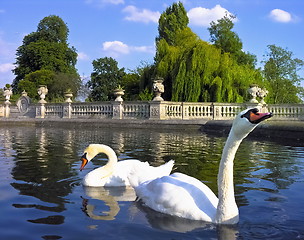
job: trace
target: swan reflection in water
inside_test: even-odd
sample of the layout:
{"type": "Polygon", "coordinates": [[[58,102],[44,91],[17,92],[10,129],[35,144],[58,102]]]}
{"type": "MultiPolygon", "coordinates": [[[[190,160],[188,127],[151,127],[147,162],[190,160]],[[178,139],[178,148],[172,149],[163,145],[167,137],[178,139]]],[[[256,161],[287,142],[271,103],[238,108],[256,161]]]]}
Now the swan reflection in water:
{"type": "Polygon", "coordinates": [[[151,227],[162,230],[169,231],[184,233],[193,231],[197,231],[216,230],[219,240],[236,240],[239,232],[237,225],[231,225],[217,224],[201,221],[193,220],[172,216],[155,211],[145,206],[140,201],[135,203],[138,208],[144,213],[146,218],[151,226],[151,227]]]}
{"type": "Polygon", "coordinates": [[[118,202],[126,201],[130,202],[136,200],[136,195],[134,189],[131,187],[88,187],[84,186],[84,190],[86,195],[92,199],[100,200],[104,202],[105,205],[109,207],[109,211],[103,211],[98,215],[95,210],[96,206],[89,203],[89,199],[83,198],[82,196],[83,202],[83,206],[82,210],[86,213],[86,215],[95,220],[114,220],[117,214],[119,213],[120,209],[118,202]]]}
{"type": "MultiPolygon", "coordinates": [[[[196,230],[217,230],[218,239],[232,240],[236,240],[238,232],[237,225],[218,225],[201,221],[198,221],[181,218],[168,215],[157,212],[147,207],[143,206],[142,202],[136,202],[136,195],[134,189],[130,187],[83,187],[86,195],[89,199],[82,197],[83,201],[83,205],[82,209],[84,213],[92,219],[97,220],[114,220],[120,211],[119,202],[133,202],[130,208],[136,208],[140,213],[144,214],[144,217],[152,228],[163,230],[184,233],[196,230]],[[104,204],[110,209],[107,211],[95,211],[100,205],[104,204]],[[98,206],[90,203],[90,199],[100,200],[98,206]]],[[[134,209],[131,210],[134,214],[134,209]]]]}

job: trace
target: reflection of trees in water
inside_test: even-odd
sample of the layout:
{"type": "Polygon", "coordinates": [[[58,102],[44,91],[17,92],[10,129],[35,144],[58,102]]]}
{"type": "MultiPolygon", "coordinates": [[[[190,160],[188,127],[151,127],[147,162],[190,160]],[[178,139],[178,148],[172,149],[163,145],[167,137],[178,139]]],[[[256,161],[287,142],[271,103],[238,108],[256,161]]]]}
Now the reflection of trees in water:
{"type": "MultiPolygon", "coordinates": [[[[65,202],[64,197],[71,193],[74,180],[71,178],[77,174],[71,168],[71,163],[77,157],[72,153],[76,150],[69,144],[72,140],[70,135],[65,131],[59,131],[52,129],[27,127],[27,128],[19,127],[10,129],[10,140],[12,143],[12,147],[15,151],[15,165],[11,172],[15,182],[10,184],[23,195],[35,197],[45,203],[51,203],[56,205],[52,206],[48,204],[36,203],[25,204],[21,203],[12,203],[17,208],[34,208],[55,213],[59,213],[65,210],[65,202]]],[[[33,223],[56,224],[62,224],[64,221],[64,217],[59,215],[54,215],[28,221],[33,223]]]]}

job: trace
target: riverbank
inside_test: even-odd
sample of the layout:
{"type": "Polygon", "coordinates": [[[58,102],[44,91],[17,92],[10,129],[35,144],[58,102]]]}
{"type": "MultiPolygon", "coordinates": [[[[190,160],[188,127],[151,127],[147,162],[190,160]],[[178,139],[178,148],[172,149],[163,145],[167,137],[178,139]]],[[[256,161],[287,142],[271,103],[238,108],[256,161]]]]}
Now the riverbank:
{"type": "MultiPolygon", "coordinates": [[[[32,118],[2,118],[0,121],[0,126],[29,125],[43,127],[43,126],[64,127],[73,127],[77,128],[82,127],[93,127],[97,128],[112,127],[144,128],[161,129],[169,129],[188,130],[192,129],[204,132],[224,135],[228,133],[232,124],[232,120],[165,120],[155,120],[123,119],[99,119],[95,118],[89,119],[78,119],[50,118],[46,119],[32,118]]],[[[257,136],[287,138],[290,139],[304,140],[304,121],[274,121],[270,119],[258,125],[256,130],[251,133],[251,135],[257,136]]]]}

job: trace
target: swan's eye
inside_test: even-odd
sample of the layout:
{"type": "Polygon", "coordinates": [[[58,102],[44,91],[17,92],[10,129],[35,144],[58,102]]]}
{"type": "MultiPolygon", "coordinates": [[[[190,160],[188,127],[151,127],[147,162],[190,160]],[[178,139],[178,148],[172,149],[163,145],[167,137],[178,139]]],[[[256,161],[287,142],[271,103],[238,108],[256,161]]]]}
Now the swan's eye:
{"type": "Polygon", "coordinates": [[[257,114],[259,113],[259,110],[256,108],[255,108],[251,110],[252,113],[257,114]]]}

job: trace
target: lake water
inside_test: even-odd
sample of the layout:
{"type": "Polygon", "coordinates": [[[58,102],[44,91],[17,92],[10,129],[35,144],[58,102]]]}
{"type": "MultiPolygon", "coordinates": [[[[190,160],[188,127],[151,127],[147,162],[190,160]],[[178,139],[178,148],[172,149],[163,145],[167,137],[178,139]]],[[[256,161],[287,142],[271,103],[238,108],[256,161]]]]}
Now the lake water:
{"type": "Polygon", "coordinates": [[[101,155],[87,165],[86,170],[79,172],[80,158],[85,147],[90,143],[102,143],[111,146],[121,160],[136,158],[156,166],[171,159],[175,159],[177,170],[202,180],[215,192],[217,192],[216,182],[218,165],[221,153],[226,137],[210,135],[193,130],[157,130],[122,128],[89,128],[77,125],[68,127],[33,127],[29,126],[11,127],[0,127],[0,239],[18,240],[55,239],[105,239],[109,240],[132,239],[173,239],[177,240],[188,239],[264,239],[304,239],[304,151],[303,142],[282,139],[246,138],[238,150],[235,161],[235,194],[240,213],[240,222],[234,226],[217,226],[213,224],[170,217],[153,211],[136,202],[132,189],[119,188],[115,189],[93,188],[82,188],[81,181],[84,175],[91,170],[104,164],[105,156],[101,155]]]}

